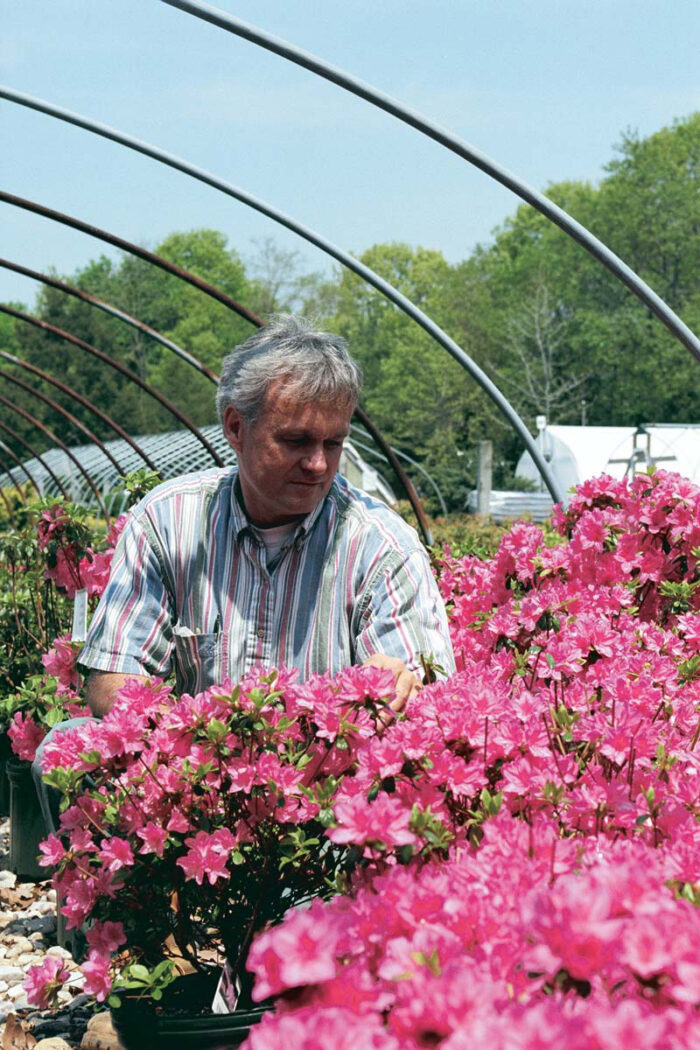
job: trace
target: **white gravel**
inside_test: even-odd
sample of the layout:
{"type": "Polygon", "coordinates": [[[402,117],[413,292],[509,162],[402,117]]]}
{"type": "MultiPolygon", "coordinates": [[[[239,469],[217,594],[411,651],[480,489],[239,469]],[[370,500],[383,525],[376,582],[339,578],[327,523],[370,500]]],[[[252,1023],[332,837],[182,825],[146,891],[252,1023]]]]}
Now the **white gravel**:
{"type": "Polygon", "coordinates": [[[21,882],[7,869],[9,846],[9,819],[0,818],[0,1046],[6,1020],[11,1013],[17,1016],[37,1040],[51,1036],[61,1036],[70,1046],[78,1047],[93,1009],[89,997],[82,994],[83,978],[70,952],[57,944],[56,895],[50,881],[21,882]],[[29,1006],[22,984],[29,967],[42,962],[47,955],[63,957],[72,973],[69,985],[59,992],[59,1008],[54,1011],[39,1011],[29,1006]]]}

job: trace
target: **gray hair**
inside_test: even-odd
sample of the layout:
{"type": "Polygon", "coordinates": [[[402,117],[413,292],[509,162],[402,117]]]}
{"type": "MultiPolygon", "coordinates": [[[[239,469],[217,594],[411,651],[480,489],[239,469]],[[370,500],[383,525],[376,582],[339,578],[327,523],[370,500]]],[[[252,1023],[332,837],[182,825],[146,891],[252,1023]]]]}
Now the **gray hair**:
{"type": "Polygon", "coordinates": [[[292,315],[278,315],[224,358],[216,400],[217,412],[222,423],[225,409],[232,404],[248,423],[253,423],[258,416],[270,385],[278,379],[287,379],[286,390],[305,404],[317,401],[345,401],[354,407],[359,400],[362,378],[360,366],[350,356],[345,339],[341,337],[315,329],[309,320],[292,315]]]}

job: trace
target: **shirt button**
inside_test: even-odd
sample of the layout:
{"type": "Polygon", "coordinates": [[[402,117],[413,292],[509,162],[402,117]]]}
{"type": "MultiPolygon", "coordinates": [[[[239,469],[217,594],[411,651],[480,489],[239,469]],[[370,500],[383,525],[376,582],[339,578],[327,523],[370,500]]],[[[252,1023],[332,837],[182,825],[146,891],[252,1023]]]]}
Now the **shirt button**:
{"type": "Polygon", "coordinates": [[[265,630],[261,627],[257,632],[257,636],[262,639],[265,635],[265,630]]]}

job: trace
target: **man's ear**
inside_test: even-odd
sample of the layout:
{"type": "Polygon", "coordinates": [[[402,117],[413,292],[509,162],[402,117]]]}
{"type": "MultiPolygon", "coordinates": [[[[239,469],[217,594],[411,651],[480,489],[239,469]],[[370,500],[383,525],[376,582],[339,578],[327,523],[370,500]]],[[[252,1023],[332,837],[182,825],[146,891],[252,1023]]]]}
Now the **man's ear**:
{"type": "Polygon", "coordinates": [[[245,424],[243,418],[234,406],[228,405],[225,409],[223,415],[223,429],[224,435],[231,446],[237,453],[240,449],[242,430],[245,424]]]}

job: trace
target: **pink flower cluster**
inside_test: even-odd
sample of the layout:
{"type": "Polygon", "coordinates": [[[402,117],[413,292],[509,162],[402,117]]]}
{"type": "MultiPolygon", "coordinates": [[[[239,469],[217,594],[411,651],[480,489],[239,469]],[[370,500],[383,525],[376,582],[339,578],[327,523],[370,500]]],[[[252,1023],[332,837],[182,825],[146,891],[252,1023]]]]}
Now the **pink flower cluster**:
{"type": "MultiPolygon", "coordinates": [[[[120,922],[127,949],[118,953],[103,940],[93,945],[87,964],[88,988],[104,999],[123,968],[135,960],[155,967],[167,935],[204,938],[187,949],[194,952],[210,942],[242,963],[252,931],[280,918],[292,902],[326,890],[348,849],[325,840],[324,829],[334,821],[331,803],[340,781],[356,767],[358,752],[372,739],[394,693],[394,675],[378,668],[350,668],[332,679],[322,675],[302,685],[295,684],[296,673],[255,671],[238,684],[229,681],[196,696],[172,697],[162,681],[127,681],[107,716],[61,734],[46,746],[43,762],[48,781],[64,792],[68,805],[61,815],[59,832],[41,844],[42,864],[56,869],[54,879],[68,927],[120,922]]],[[[389,836],[390,821],[377,827],[366,847],[373,850],[375,834],[389,836]]],[[[408,841],[402,831],[395,842],[408,841]]]]}
{"type": "Polygon", "coordinates": [[[678,476],[662,472],[621,482],[604,477],[581,487],[557,520],[558,539],[529,524],[514,525],[491,560],[445,558],[440,577],[460,670],[448,681],[428,686],[409,704],[405,717],[357,750],[355,774],[342,780],[332,801],[331,840],[354,844],[363,857],[347,895],[289,912],[280,926],[261,933],[250,952],[258,999],[278,995],[277,1008],[248,1038],[249,1050],[318,1046],[318,1032],[337,1046],[352,1031],[355,1045],[391,1050],[492,1048],[496,1050],[616,1050],[621,1046],[681,1050],[700,1045],[700,719],[700,572],[700,490],[678,476]]]}
{"type": "MultiPolygon", "coordinates": [[[[23,760],[33,761],[37,750],[49,730],[59,721],[88,713],[79,695],[80,679],[76,662],[83,644],[72,641],[69,633],[55,638],[51,649],[42,655],[41,660],[48,677],[31,676],[12,699],[13,712],[8,731],[14,753],[23,760]]],[[[86,542],[90,533],[71,504],[58,503],[42,512],[37,529],[38,543],[46,562],[44,577],[53,581],[57,589],[72,599],[80,588],[86,589],[89,598],[97,599],[106,586],[115,544],[126,523],[127,514],[120,515],[112,524],[106,536],[104,550],[97,550],[95,544],[86,542]]]]}
{"type": "Polygon", "coordinates": [[[86,539],[85,531],[73,519],[70,506],[58,503],[42,512],[38,527],[38,540],[40,549],[45,552],[47,559],[46,578],[54,581],[57,588],[72,599],[79,589],[86,589],[89,597],[99,597],[107,584],[114,547],[127,519],[127,514],[120,515],[111,526],[106,539],[106,549],[97,551],[86,539]]]}

